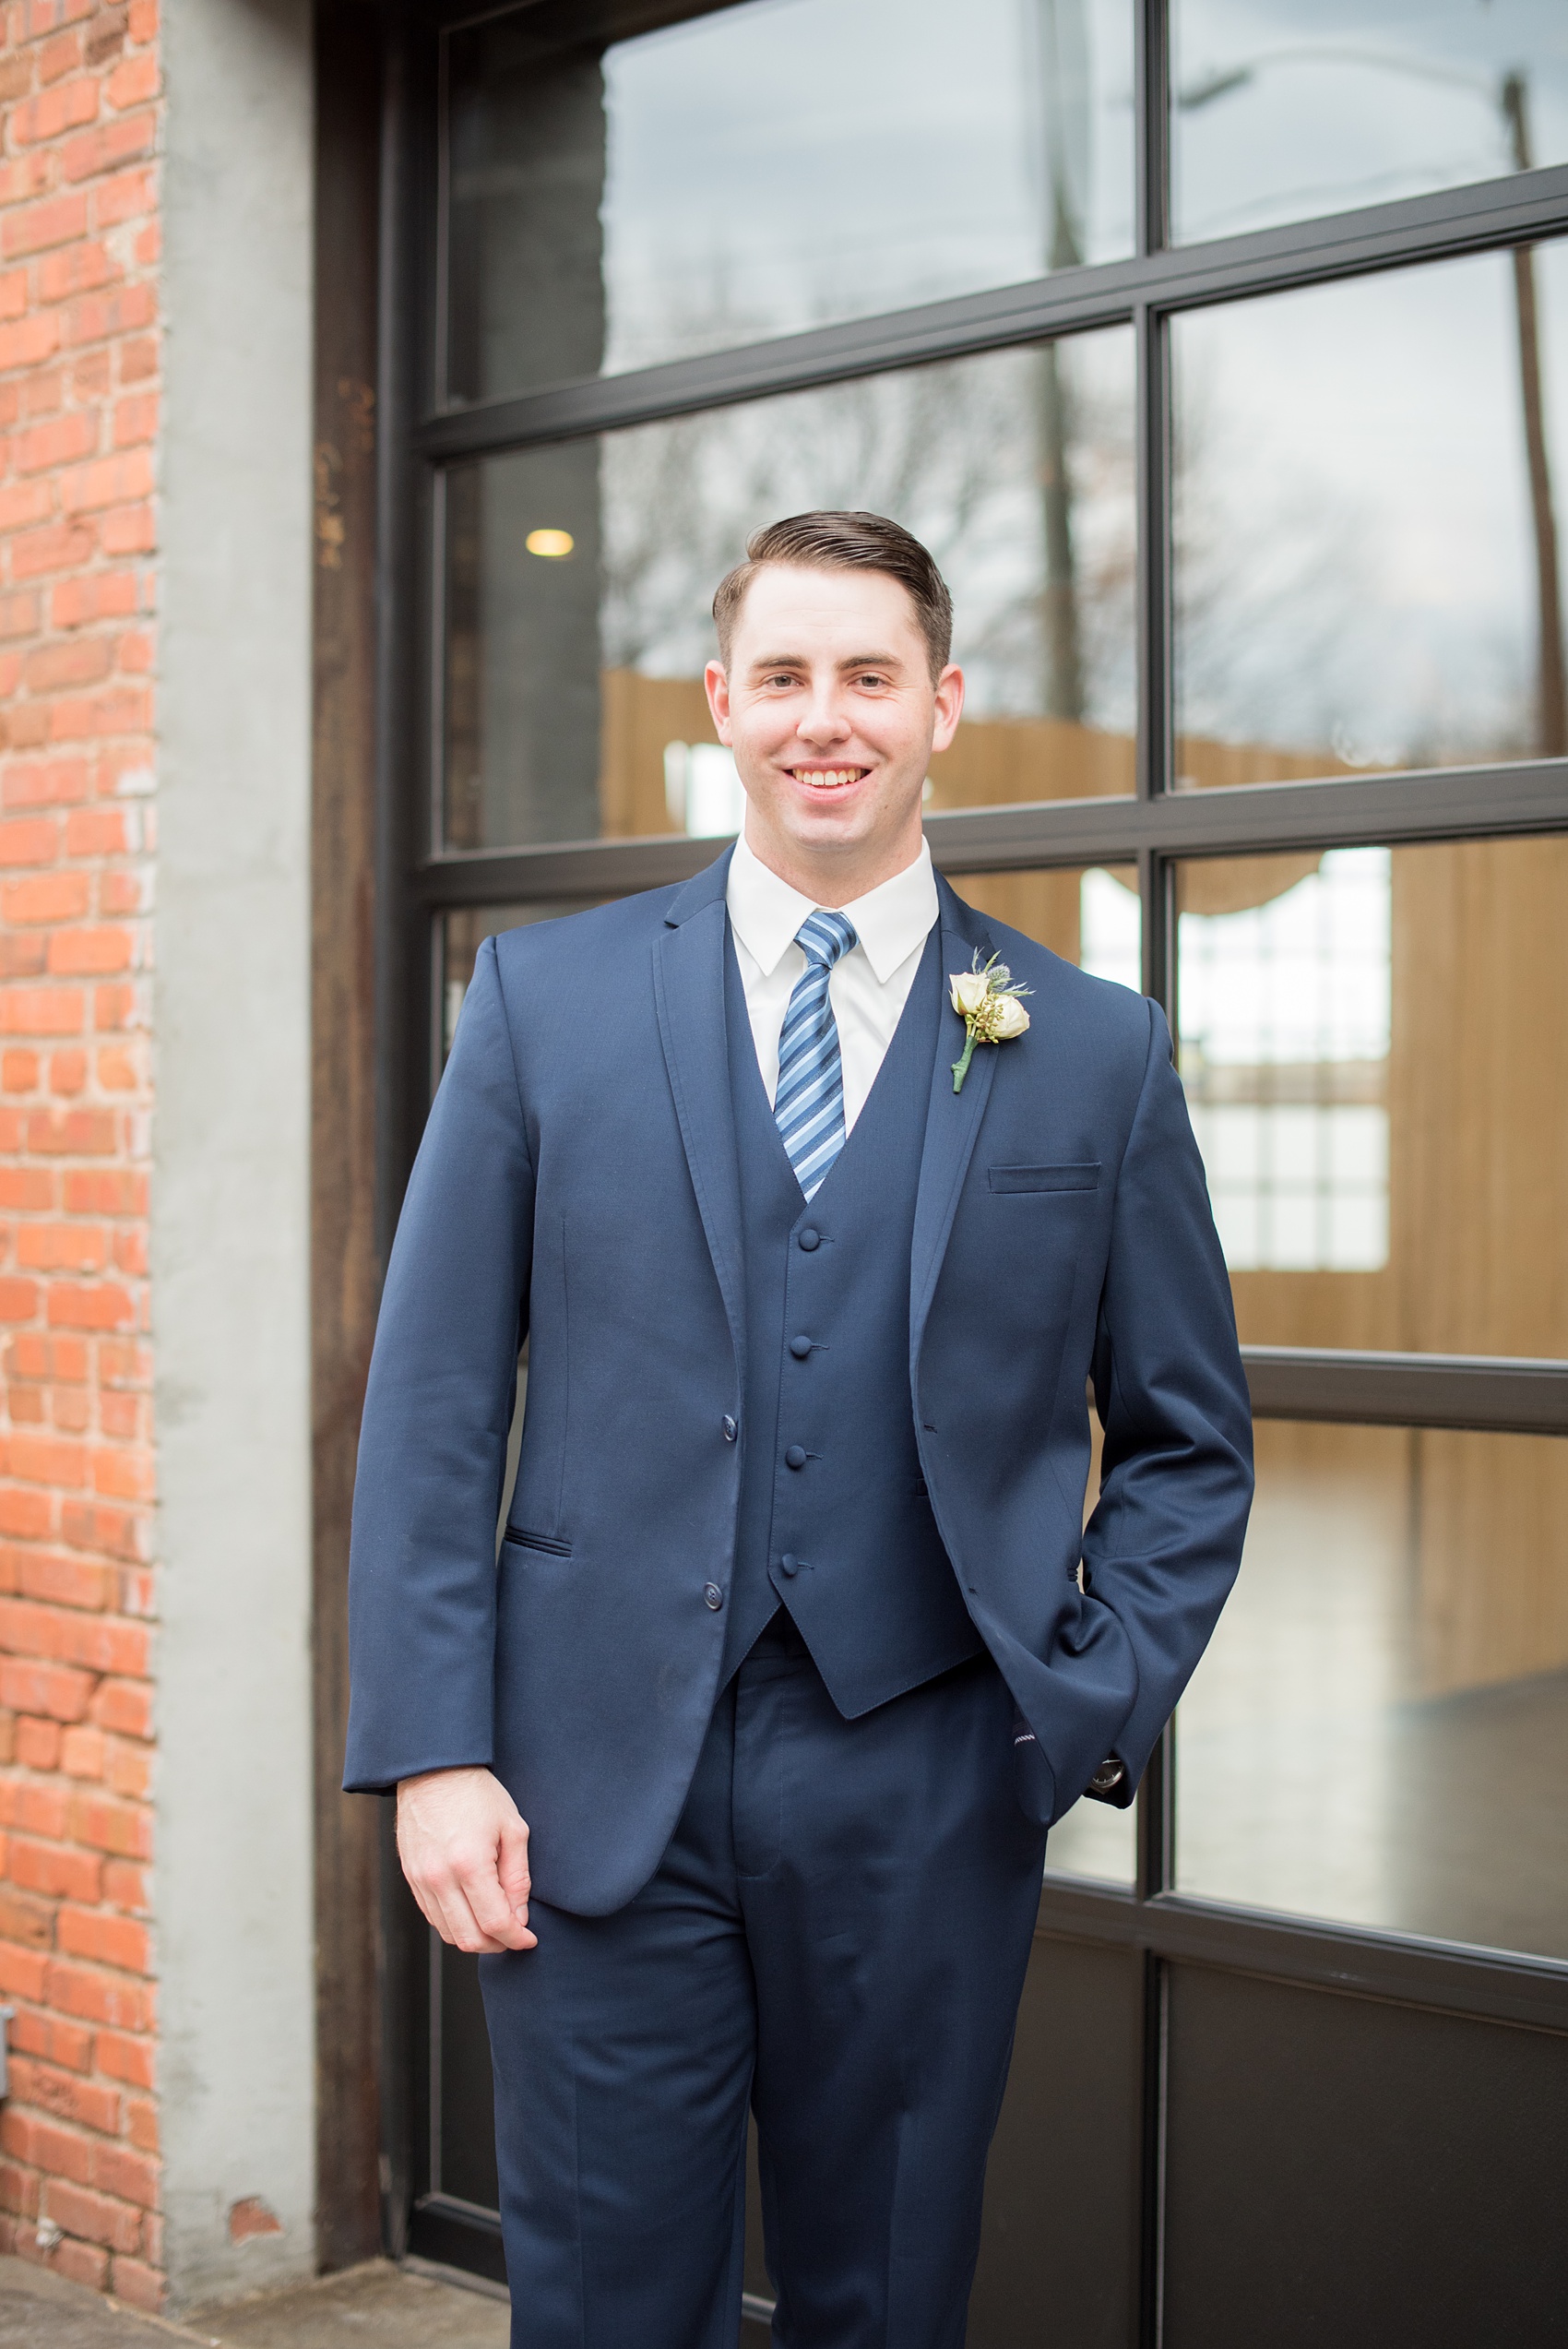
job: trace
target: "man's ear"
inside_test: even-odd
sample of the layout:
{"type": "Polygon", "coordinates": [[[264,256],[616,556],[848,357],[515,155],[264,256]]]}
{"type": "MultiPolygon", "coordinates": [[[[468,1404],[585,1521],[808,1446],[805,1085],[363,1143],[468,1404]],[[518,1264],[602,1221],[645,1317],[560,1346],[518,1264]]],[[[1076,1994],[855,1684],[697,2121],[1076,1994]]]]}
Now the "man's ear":
{"type": "Polygon", "coordinates": [[[961,715],[964,698],[964,679],[962,671],[955,664],[949,663],[943,671],[934,686],[935,718],[932,744],[932,754],[947,749],[954,738],[961,715]]]}
{"type": "Polygon", "coordinates": [[[731,741],[729,684],[726,671],[719,662],[711,660],[705,668],[704,684],[715,728],[721,745],[731,745],[731,741]]]}

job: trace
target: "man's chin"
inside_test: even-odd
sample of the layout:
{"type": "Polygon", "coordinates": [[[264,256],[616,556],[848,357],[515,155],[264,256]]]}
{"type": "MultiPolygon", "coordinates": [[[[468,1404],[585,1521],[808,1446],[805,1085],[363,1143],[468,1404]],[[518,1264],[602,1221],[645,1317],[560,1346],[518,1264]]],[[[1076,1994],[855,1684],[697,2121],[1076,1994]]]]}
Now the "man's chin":
{"type": "Polygon", "coordinates": [[[880,827],[878,805],[858,787],[839,788],[830,791],[797,790],[784,800],[779,809],[779,825],[792,843],[801,847],[837,848],[851,851],[873,845],[880,827]]]}

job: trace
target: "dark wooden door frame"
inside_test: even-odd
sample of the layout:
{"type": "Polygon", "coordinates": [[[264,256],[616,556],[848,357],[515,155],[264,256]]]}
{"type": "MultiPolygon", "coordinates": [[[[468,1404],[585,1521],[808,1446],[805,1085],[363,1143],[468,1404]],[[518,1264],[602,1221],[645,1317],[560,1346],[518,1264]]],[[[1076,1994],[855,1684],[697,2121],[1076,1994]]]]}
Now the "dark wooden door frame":
{"type": "Polygon", "coordinates": [[[378,373],[385,16],[356,0],[325,0],[316,16],[316,69],[312,1023],[313,1598],[315,1854],[317,2261],[327,2271],[374,2257],[385,2244],[382,2082],[390,2077],[381,2022],[382,1806],[339,1792],[347,1710],[347,1563],[355,1451],[379,1289],[376,968],[378,373]]]}

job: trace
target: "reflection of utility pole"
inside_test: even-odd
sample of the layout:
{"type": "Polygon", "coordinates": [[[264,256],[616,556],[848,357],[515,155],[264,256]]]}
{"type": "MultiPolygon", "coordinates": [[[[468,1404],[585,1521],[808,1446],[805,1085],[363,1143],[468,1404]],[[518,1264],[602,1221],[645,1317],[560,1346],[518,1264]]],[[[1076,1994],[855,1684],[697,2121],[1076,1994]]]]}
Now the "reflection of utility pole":
{"type": "MultiPolygon", "coordinates": [[[[1072,488],[1069,455],[1072,419],[1068,387],[1063,380],[1059,344],[1051,342],[1039,352],[1039,454],[1044,549],[1044,580],[1041,602],[1045,714],[1076,722],[1084,717],[1085,698],[1072,520],[1072,488]]],[[[1082,222],[1088,123],[1087,46],[1081,0],[1039,0],[1039,35],[1049,209],[1048,267],[1052,270],[1079,264],[1084,257],[1082,222]]]]}
{"type": "MultiPolygon", "coordinates": [[[[1538,649],[1537,699],[1537,748],[1542,756],[1568,755],[1568,676],[1565,673],[1559,556],[1543,404],[1534,247],[1522,244],[1512,249],[1516,302],[1526,448],[1538,571],[1538,649]]],[[[1500,103],[1510,135],[1515,168],[1524,172],[1532,168],[1526,78],[1517,70],[1507,75],[1500,87],[1500,103]]]]}

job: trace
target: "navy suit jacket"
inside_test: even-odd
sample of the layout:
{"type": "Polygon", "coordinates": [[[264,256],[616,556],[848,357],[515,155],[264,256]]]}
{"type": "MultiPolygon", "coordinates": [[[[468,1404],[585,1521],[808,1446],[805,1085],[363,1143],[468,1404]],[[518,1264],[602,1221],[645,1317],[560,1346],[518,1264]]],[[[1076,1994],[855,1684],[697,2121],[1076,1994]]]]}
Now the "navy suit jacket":
{"type": "MultiPolygon", "coordinates": [[[[350,1584],[351,1703],[346,1784],[372,1791],[444,1765],[489,1764],[529,1820],[535,1893],[548,1903],[603,1914],[627,1902],[653,1872],[682,1808],[716,1697],[724,1632],[706,1586],[730,1587],[739,1485],[744,1287],[738,1174],[724,1032],[727,853],[693,881],[484,942],[410,1182],[388,1270],[367,1393],[356,1488],[350,1584]],[[519,1469],[499,1560],[495,1542],[520,1341],[528,1336],[530,1365],[519,1469]]],[[[1226,1272],[1163,1016],[1148,999],[1084,973],[939,886],[944,972],[998,950],[1032,992],[1027,1034],[976,1052],[961,1093],[952,1090],[964,1024],[945,1000],[929,1088],[909,1278],[909,1382],[919,1450],[936,1521],[975,1623],[1039,1744],[1050,1817],[1066,1810],[1113,1749],[1133,1788],[1213,1628],[1238,1567],[1252,1487],[1249,1408],[1226,1272]],[[1099,1499],[1084,1528],[1091,1379],[1104,1434],[1099,1499]]]]}

